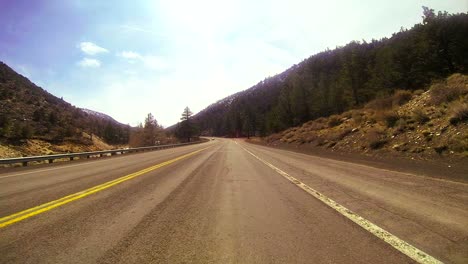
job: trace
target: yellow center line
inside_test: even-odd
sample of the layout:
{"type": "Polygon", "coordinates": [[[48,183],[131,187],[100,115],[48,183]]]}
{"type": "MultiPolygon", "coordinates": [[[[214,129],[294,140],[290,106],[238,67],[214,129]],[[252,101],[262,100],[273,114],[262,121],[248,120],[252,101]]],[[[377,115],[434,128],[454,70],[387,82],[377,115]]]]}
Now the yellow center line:
{"type": "Polygon", "coordinates": [[[2,228],[12,224],[53,209],[76,200],[83,198],[90,195],[109,188],[116,185],[152,171],[188,157],[200,152],[208,148],[207,147],[202,149],[183,155],[168,161],[163,162],[147,168],[99,185],[90,188],[58,199],[38,206],[15,213],[11,215],[0,218],[0,228],[2,228]]]}

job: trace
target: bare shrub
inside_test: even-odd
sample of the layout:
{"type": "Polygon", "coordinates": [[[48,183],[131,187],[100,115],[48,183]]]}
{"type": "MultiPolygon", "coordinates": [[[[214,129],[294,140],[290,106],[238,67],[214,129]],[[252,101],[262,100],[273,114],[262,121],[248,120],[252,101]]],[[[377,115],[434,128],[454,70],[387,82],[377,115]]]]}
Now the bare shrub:
{"type": "Polygon", "coordinates": [[[369,130],[366,136],[367,136],[367,140],[369,148],[374,149],[378,149],[384,146],[388,141],[385,137],[385,135],[382,131],[375,129],[371,129],[373,130],[369,130]]]}
{"type": "Polygon", "coordinates": [[[317,138],[317,134],[315,133],[310,133],[310,132],[306,134],[305,133],[304,138],[307,143],[310,143],[316,140],[317,138]]]}
{"type": "Polygon", "coordinates": [[[358,112],[359,111],[354,111],[352,114],[352,118],[355,125],[360,125],[363,121],[364,117],[363,117],[362,113],[358,112]]]}
{"type": "Polygon", "coordinates": [[[377,110],[384,110],[391,109],[393,105],[393,98],[391,97],[386,97],[384,98],[378,98],[373,100],[366,104],[366,108],[377,110]]]}
{"type": "Polygon", "coordinates": [[[352,117],[355,111],[354,110],[351,110],[347,111],[341,114],[341,116],[348,119],[352,117]]]}
{"type": "Polygon", "coordinates": [[[316,145],[318,146],[322,146],[329,142],[329,141],[325,139],[322,137],[317,137],[316,141],[316,145]]]}
{"type": "Polygon", "coordinates": [[[280,140],[282,136],[280,135],[282,134],[277,133],[275,134],[273,134],[267,137],[266,140],[269,143],[280,140]]]}
{"type": "Polygon", "coordinates": [[[316,122],[314,121],[313,123],[309,124],[309,129],[313,131],[316,130],[320,130],[324,128],[325,128],[326,125],[324,123],[320,122],[316,122]]]}
{"type": "Polygon", "coordinates": [[[386,126],[390,128],[395,126],[396,122],[400,119],[400,116],[397,111],[393,110],[388,110],[390,111],[385,111],[377,112],[375,118],[379,121],[383,122],[386,126]]]}
{"type": "Polygon", "coordinates": [[[339,141],[341,140],[351,133],[352,130],[349,128],[347,128],[341,131],[337,131],[332,133],[327,134],[326,139],[333,141],[339,141]]]}
{"type": "Polygon", "coordinates": [[[306,141],[304,137],[301,136],[297,138],[296,141],[297,143],[302,144],[306,143],[306,141]]]}
{"type": "Polygon", "coordinates": [[[430,91],[430,96],[431,102],[435,105],[439,105],[443,103],[447,103],[459,98],[464,95],[468,93],[468,77],[460,74],[454,74],[447,79],[447,81],[439,82],[432,85],[430,91]]]}
{"type": "Polygon", "coordinates": [[[316,119],[315,118],[314,122],[319,123],[326,123],[327,119],[323,117],[321,117],[316,119]]]}
{"type": "Polygon", "coordinates": [[[463,134],[465,135],[457,135],[453,137],[448,140],[448,145],[447,147],[451,150],[458,153],[467,152],[468,150],[468,133],[463,134]]]}
{"type": "Polygon", "coordinates": [[[417,89],[419,90],[416,90],[412,93],[417,96],[418,96],[422,95],[425,91],[422,89],[417,89]]]}
{"type": "Polygon", "coordinates": [[[441,155],[442,153],[448,149],[449,148],[445,145],[441,145],[433,147],[434,151],[438,154],[441,155]]]}
{"type": "Polygon", "coordinates": [[[397,90],[392,97],[392,105],[395,106],[400,106],[406,103],[412,99],[412,94],[410,91],[404,90],[397,90]]]}
{"type": "Polygon", "coordinates": [[[337,139],[337,140],[341,140],[347,136],[347,135],[351,134],[352,130],[353,129],[347,128],[343,130],[338,134],[337,139]]]}
{"type": "Polygon", "coordinates": [[[395,124],[395,129],[393,135],[397,135],[404,132],[408,129],[407,127],[407,123],[405,119],[404,118],[400,118],[395,124]]]}
{"type": "Polygon", "coordinates": [[[429,121],[430,119],[428,115],[421,109],[416,109],[412,112],[412,116],[413,120],[420,124],[423,124],[429,121]]]}
{"type": "Polygon", "coordinates": [[[454,125],[455,125],[461,122],[467,122],[468,120],[468,105],[467,103],[457,102],[451,105],[451,114],[449,118],[450,123],[454,125]]]}
{"type": "Polygon", "coordinates": [[[390,109],[394,107],[395,106],[400,106],[406,103],[412,99],[412,94],[410,91],[402,90],[397,90],[393,95],[385,97],[377,98],[373,100],[366,104],[366,108],[381,111],[390,109]]]}
{"type": "Polygon", "coordinates": [[[330,116],[327,124],[329,128],[334,127],[340,125],[342,122],[341,118],[337,115],[333,115],[331,116],[330,116]]]}

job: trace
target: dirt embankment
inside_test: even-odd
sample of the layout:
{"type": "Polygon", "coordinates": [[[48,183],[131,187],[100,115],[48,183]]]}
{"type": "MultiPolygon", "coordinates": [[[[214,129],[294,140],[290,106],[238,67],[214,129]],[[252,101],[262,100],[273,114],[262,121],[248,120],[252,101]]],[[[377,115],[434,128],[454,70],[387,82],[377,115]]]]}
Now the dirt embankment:
{"type": "Polygon", "coordinates": [[[94,151],[116,149],[114,148],[124,147],[126,146],[115,146],[107,144],[98,137],[94,136],[92,137],[85,133],[83,133],[83,140],[65,140],[59,143],[54,143],[39,139],[31,139],[13,143],[4,142],[0,142],[0,158],[11,158],[29,156],[47,155],[56,154],[78,152],[94,151]]]}

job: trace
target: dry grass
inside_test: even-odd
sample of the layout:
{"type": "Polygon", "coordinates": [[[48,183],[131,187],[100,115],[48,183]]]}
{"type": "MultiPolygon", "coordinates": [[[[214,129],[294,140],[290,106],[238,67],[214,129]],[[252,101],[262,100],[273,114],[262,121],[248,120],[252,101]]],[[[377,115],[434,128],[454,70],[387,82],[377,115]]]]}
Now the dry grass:
{"type": "Polygon", "coordinates": [[[366,104],[366,108],[375,110],[380,111],[388,110],[402,105],[406,103],[411,100],[413,95],[412,92],[404,90],[397,90],[393,95],[385,97],[375,99],[366,104]]]}
{"type": "Polygon", "coordinates": [[[372,129],[368,131],[366,136],[366,140],[370,149],[378,149],[383,147],[388,141],[385,137],[385,136],[384,132],[378,129],[372,129]]]}
{"type": "Polygon", "coordinates": [[[384,98],[378,98],[373,100],[366,104],[365,108],[370,109],[381,111],[385,110],[390,109],[393,107],[392,102],[392,98],[390,97],[386,97],[384,98]]]}
{"type": "Polygon", "coordinates": [[[468,120],[468,103],[456,102],[451,106],[451,114],[449,118],[449,122],[454,125],[455,125],[461,122],[467,122],[468,120]]]}
{"type": "Polygon", "coordinates": [[[412,113],[412,116],[413,120],[420,124],[424,124],[428,122],[430,119],[428,115],[424,112],[424,110],[417,108],[419,109],[415,109],[412,113]]]}
{"type": "Polygon", "coordinates": [[[468,133],[463,134],[465,135],[457,135],[449,139],[448,144],[448,148],[452,151],[460,153],[464,152],[468,152],[468,133]]]}
{"type": "Polygon", "coordinates": [[[318,138],[317,134],[313,132],[308,132],[310,133],[307,133],[303,135],[304,139],[307,143],[310,143],[314,141],[318,138]]]}
{"type": "Polygon", "coordinates": [[[309,130],[313,131],[318,130],[324,129],[326,126],[326,124],[319,122],[314,122],[308,125],[309,130]]]}
{"type": "Polygon", "coordinates": [[[425,91],[426,90],[420,89],[416,90],[413,92],[413,95],[418,96],[422,95],[425,91]]]}
{"type": "Polygon", "coordinates": [[[431,103],[435,105],[439,105],[443,103],[448,103],[459,98],[464,95],[468,93],[468,77],[460,74],[454,74],[445,81],[438,82],[431,86],[430,93],[431,99],[431,103]]]}
{"type": "Polygon", "coordinates": [[[358,126],[361,125],[365,118],[364,119],[364,114],[358,111],[353,111],[352,115],[351,117],[354,123],[354,125],[358,126]]]}
{"type": "Polygon", "coordinates": [[[336,115],[333,115],[329,117],[327,124],[329,128],[330,128],[340,125],[342,122],[340,116],[336,115]]]}
{"type": "Polygon", "coordinates": [[[448,147],[445,145],[439,145],[434,147],[433,146],[434,151],[438,154],[440,155],[444,152],[448,150],[448,147]]]}
{"type": "Polygon", "coordinates": [[[395,128],[394,135],[396,135],[405,132],[407,129],[407,122],[405,118],[400,118],[395,124],[395,128]]]}
{"type": "Polygon", "coordinates": [[[397,90],[391,98],[392,98],[392,105],[393,107],[398,106],[400,106],[406,103],[411,100],[413,95],[412,94],[410,91],[404,90],[397,90]]]}
{"type": "Polygon", "coordinates": [[[335,141],[339,141],[343,139],[350,134],[352,130],[350,128],[346,128],[346,129],[334,131],[326,135],[326,139],[328,140],[335,141]]]}
{"type": "Polygon", "coordinates": [[[388,127],[390,128],[395,126],[396,122],[400,119],[400,116],[396,110],[390,110],[386,111],[380,111],[375,113],[375,119],[382,122],[388,127]]]}

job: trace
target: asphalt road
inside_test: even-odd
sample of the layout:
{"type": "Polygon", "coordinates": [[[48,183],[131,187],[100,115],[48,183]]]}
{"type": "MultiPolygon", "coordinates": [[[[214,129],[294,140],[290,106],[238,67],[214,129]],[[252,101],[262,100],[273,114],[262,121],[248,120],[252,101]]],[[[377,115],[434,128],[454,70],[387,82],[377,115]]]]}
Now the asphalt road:
{"type": "Polygon", "coordinates": [[[414,263],[415,261],[299,187],[308,186],[433,257],[447,263],[468,263],[468,185],[418,176],[248,144],[240,140],[217,139],[208,143],[158,151],[121,156],[84,162],[72,162],[17,169],[0,172],[0,263],[414,263]],[[296,183],[287,180],[285,174],[295,178],[296,183]]]}

